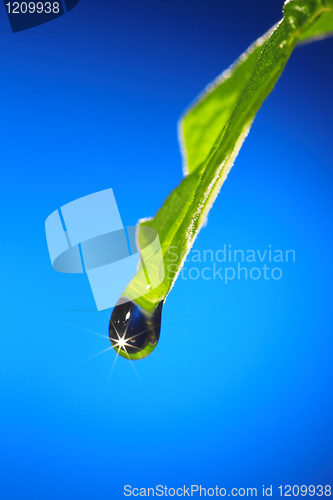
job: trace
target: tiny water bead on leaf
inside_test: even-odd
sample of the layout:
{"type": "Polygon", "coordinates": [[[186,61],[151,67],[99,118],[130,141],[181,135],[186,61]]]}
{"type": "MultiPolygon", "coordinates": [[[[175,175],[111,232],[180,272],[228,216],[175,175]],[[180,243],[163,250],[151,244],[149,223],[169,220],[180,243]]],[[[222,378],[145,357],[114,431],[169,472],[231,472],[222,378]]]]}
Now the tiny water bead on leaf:
{"type": "Polygon", "coordinates": [[[135,360],[144,358],[150,354],[155,348],[158,342],[160,335],[161,317],[163,302],[162,300],[152,313],[141,308],[133,302],[123,297],[118,302],[112,313],[109,326],[109,336],[112,345],[119,355],[127,359],[135,360]]]}

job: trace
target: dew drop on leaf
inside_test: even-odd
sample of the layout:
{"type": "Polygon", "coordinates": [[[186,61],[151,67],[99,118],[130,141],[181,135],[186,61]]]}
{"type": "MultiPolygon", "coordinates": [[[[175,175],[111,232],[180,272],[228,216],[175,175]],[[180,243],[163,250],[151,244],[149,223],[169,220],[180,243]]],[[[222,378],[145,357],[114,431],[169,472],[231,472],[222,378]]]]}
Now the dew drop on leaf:
{"type": "Polygon", "coordinates": [[[163,300],[159,303],[153,312],[146,311],[133,302],[123,297],[122,297],[115,306],[111,316],[109,327],[109,336],[111,344],[120,355],[128,359],[141,359],[149,355],[155,348],[158,342],[160,336],[161,318],[163,300]]]}

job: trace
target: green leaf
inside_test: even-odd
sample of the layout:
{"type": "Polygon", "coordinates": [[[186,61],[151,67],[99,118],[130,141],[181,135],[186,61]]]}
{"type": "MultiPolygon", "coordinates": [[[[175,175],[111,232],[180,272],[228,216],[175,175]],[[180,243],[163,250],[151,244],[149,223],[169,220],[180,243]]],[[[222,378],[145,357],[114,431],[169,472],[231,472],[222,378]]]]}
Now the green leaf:
{"type": "MultiPolygon", "coordinates": [[[[263,102],[273,89],[296,45],[333,34],[333,0],[290,0],[285,3],[283,19],[262,37],[257,40],[238,60],[235,64],[210,84],[185,113],[179,124],[179,135],[183,157],[185,177],[178,187],[171,193],[153,219],[140,222],[138,229],[138,244],[142,249],[144,240],[144,227],[150,227],[157,231],[161,245],[164,263],[165,276],[160,286],[146,290],[146,281],[147,273],[141,268],[123,294],[148,311],[152,311],[160,301],[165,299],[173,285],[188,253],[218,193],[230,170],[257,113],[263,102]],[[142,295],[137,299],[138,289],[142,295]]],[[[150,255],[150,268],[159,274],[161,265],[157,253],[150,255]]]]}

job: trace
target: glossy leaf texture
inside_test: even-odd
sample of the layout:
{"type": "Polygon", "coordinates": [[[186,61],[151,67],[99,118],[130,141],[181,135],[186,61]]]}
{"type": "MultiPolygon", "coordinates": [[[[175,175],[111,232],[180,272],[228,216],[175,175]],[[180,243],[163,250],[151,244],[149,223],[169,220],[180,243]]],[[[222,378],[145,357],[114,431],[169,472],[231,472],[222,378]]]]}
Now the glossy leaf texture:
{"type": "MultiPolygon", "coordinates": [[[[143,287],[143,270],[139,271],[122,295],[131,298],[133,291],[143,290],[142,296],[135,299],[135,303],[147,311],[152,311],[169,293],[218,193],[229,172],[258,111],[279,78],[294,48],[298,44],[326,37],[333,33],[333,0],[290,0],[284,3],[282,20],[257,41],[227,70],[206,88],[203,92],[185,112],[179,123],[179,136],[184,166],[184,179],[165,201],[153,219],[142,221],[138,224],[137,238],[139,247],[141,243],[141,228],[148,226],[154,228],[158,233],[165,263],[165,278],[159,286],[146,292],[146,287],[143,287]],[[173,248],[172,265],[166,261],[170,247],[173,248]]],[[[154,255],[150,263],[154,268],[154,255]]]]}

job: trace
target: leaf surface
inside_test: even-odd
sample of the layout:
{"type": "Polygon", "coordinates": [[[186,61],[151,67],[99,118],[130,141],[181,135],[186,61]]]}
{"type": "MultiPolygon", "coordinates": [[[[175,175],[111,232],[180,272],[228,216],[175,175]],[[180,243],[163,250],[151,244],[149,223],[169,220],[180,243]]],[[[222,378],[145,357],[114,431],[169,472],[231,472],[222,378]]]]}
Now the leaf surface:
{"type": "MultiPolygon", "coordinates": [[[[205,89],[185,113],[179,123],[179,135],[184,167],[184,178],[177,188],[173,190],[153,219],[139,223],[137,239],[140,248],[142,237],[142,227],[153,227],[158,233],[163,255],[166,276],[160,285],[146,293],[143,287],[143,271],[139,271],[124,292],[124,296],[131,298],[136,290],[142,290],[144,295],[134,300],[138,305],[148,310],[153,310],[160,301],[165,299],[176,279],[186,257],[217,195],[231,168],[258,111],[279,78],[294,48],[298,44],[329,36],[333,33],[333,0],[288,0],[283,7],[284,16],[281,21],[253,44],[234,64],[205,89]]],[[[151,255],[151,267],[154,268],[154,256],[151,255]]],[[[156,258],[156,272],[160,272],[156,258]]]]}

